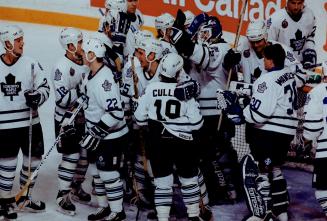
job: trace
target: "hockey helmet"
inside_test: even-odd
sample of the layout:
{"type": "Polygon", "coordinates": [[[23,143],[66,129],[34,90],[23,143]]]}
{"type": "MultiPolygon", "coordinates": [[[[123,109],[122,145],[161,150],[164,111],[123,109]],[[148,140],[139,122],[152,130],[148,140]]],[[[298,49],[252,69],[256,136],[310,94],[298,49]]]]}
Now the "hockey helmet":
{"type": "Polygon", "coordinates": [[[246,34],[247,37],[249,41],[259,41],[263,39],[265,39],[266,40],[268,36],[267,31],[266,25],[264,20],[259,20],[253,21],[250,22],[247,29],[246,34]]]}
{"type": "Polygon", "coordinates": [[[178,73],[183,69],[184,62],[182,57],[176,53],[168,53],[162,58],[161,63],[160,72],[159,70],[160,75],[162,75],[168,78],[176,78],[178,77],[178,73]]]}
{"type": "Polygon", "coordinates": [[[198,35],[197,38],[198,42],[202,43],[205,42],[209,42],[209,43],[221,38],[222,34],[222,27],[218,18],[213,16],[210,16],[208,20],[202,25],[200,27],[198,31],[198,35]]]}
{"type": "Polygon", "coordinates": [[[98,39],[104,44],[111,48],[113,45],[112,41],[111,40],[107,35],[102,32],[95,32],[92,34],[92,38],[96,38],[98,39]]]}
{"type": "Polygon", "coordinates": [[[159,16],[155,18],[155,27],[157,30],[161,30],[165,32],[165,31],[167,28],[171,28],[173,25],[175,21],[175,19],[171,14],[167,13],[164,13],[159,16]]]}
{"type": "Polygon", "coordinates": [[[106,9],[111,10],[116,10],[120,12],[127,12],[127,1],[125,0],[106,0],[105,5],[106,9]]]}
{"type": "MultiPolygon", "coordinates": [[[[59,40],[61,44],[64,49],[69,51],[68,48],[68,44],[73,44],[75,48],[75,52],[76,52],[77,48],[77,43],[83,39],[83,35],[81,31],[75,28],[71,27],[65,27],[61,32],[59,38],[59,40]]],[[[74,52],[70,52],[73,53],[74,53],[74,52]]]]}
{"type": "Polygon", "coordinates": [[[24,32],[23,31],[19,26],[15,25],[9,25],[0,30],[0,40],[3,45],[5,48],[5,49],[9,50],[6,46],[5,42],[8,41],[10,42],[13,47],[14,45],[14,40],[16,39],[24,36],[24,32]]]}
{"type": "Polygon", "coordinates": [[[134,32],[135,46],[136,49],[145,38],[154,38],[154,36],[152,32],[147,30],[136,30],[138,31],[134,32]]]}
{"type": "Polygon", "coordinates": [[[151,52],[153,52],[155,53],[155,57],[154,60],[157,60],[161,58],[162,56],[163,48],[162,43],[158,40],[154,38],[144,38],[137,47],[144,50],[146,58],[148,57],[151,52]]]}
{"type": "Polygon", "coordinates": [[[96,59],[90,60],[88,58],[88,54],[89,52],[93,52],[97,58],[103,58],[105,55],[106,49],[103,43],[99,39],[95,38],[91,38],[86,41],[84,41],[82,47],[85,53],[87,61],[90,62],[92,62],[96,59]]]}

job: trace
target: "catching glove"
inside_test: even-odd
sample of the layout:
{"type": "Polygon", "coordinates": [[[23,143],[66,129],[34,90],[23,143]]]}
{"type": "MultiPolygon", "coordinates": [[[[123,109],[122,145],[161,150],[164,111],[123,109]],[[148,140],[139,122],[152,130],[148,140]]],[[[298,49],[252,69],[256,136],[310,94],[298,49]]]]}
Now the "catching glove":
{"type": "Polygon", "coordinates": [[[245,123],[245,119],[243,115],[243,111],[238,101],[238,97],[236,93],[229,91],[218,90],[217,93],[217,101],[218,99],[217,105],[217,109],[223,110],[222,111],[226,114],[227,114],[228,119],[232,121],[234,124],[239,125],[245,123]]]}

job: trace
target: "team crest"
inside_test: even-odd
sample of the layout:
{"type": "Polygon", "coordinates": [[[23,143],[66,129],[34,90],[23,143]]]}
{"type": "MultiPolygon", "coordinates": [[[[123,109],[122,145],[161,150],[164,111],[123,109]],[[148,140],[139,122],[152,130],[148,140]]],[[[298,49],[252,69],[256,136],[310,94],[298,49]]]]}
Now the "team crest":
{"type": "Polygon", "coordinates": [[[112,84],[107,80],[105,80],[103,84],[102,85],[103,89],[104,87],[104,91],[110,91],[111,89],[112,84]]]}
{"type": "Polygon", "coordinates": [[[288,23],[286,19],[285,18],[282,22],[282,26],[284,29],[288,27],[288,23]]]}
{"type": "Polygon", "coordinates": [[[10,96],[10,100],[13,101],[13,96],[18,96],[18,93],[22,90],[21,86],[21,82],[15,82],[15,76],[10,73],[5,77],[6,82],[1,82],[1,90],[4,94],[4,96],[10,96]]]}
{"type": "Polygon", "coordinates": [[[75,72],[75,70],[71,67],[69,72],[70,74],[70,76],[74,76],[75,72]]]}
{"type": "Polygon", "coordinates": [[[246,49],[248,50],[244,50],[243,55],[245,58],[249,58],[250,56],[250,49],[246,49]]]}
{"type": "Polygon", "coordinates": [[[62,76],[62,74],[59,69],[56,69],[54,79],[56,81],[60,81],[62,76]]]}
{"type": "Polygon", "coordinates": [[[291,39],[290,40],[290,47],[294,50],[292,51],[297,51],[299,55],[301,53],[299,52],[303,49],[306,39],[305,35],[304,37],[302,31],[298,29],[295,34],[295,38],[291,39]]]}
{"type": "Polygon", "coordinates": [[[260,84],[259,83],[257,91],[260,93],[264,93],[264,92],[267,88],[266,82],[264,82],[260,84]]]}

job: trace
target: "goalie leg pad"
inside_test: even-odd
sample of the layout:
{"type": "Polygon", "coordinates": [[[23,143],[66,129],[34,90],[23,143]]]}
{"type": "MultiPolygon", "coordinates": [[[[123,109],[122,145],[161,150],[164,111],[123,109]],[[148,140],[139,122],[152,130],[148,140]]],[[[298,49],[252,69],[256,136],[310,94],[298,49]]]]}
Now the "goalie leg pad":
{"type": "Polygon", "coordinates": [[[259,170],[257,165],[254,160],[252,155],[248,154],[243,158],[241,163],[242,167],[243,187],[245,192],[248,209],[249,209],[253,216],[262,218],[264,217],[266,213],[266,209],[264,201],[260,193],[258,192],[257,187],[256,180],[259,174],[259,170]]]}
{"type": "Polygon", "coordinates": [[[271,190],[273,207],[272,212],[273,210],[273,214],[277,216],[283,213],[287,212],[287,211],[289,204],[289,196],[287,188],[287,183],[283,176],[281,171],[279,167],[275,167],[274,169],[273,167],[273,178],[271,186],[271,190]]]}

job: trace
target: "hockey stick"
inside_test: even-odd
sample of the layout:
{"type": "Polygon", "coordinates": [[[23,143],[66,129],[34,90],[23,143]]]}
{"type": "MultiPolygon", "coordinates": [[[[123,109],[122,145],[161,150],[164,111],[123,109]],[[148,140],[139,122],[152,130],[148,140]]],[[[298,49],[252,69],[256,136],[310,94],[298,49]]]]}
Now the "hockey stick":
{"type": "MultiPolygon", "coordinates": [[[[48,157],[52,151],[54,149],[61,139],[61,137],[64,133],[65,132],[61,132],[57,137],[54,142],[54,143],[50,148],[46,154],[45,154],[37,167],[31,175],[26,182],[26,183],[21,189],[15,196],[15,201],[17,202],[24,194],[28,189],[31,183],[35,178],[37,176],[39,171],[41,167],[45,162],[48,157]]],[[[82,108],[87,99],[83,99],[79,104],[73,111],[72,115],[67,122],[67,125],[71,125],[74,121],[75,118],[79,112],[82,108]]]]}
{"type": "MultiPolygon", "coordinates": [[[[245,13],[246,7],[248,0],[243,0],[242,3],[242,9],[239,18],[239,20],[236,35],[235,40],[233,46],[234,49],[237,49],[238,44],[240,37],[241,30],[245,13]]],[[[232,67],[229,71],[226,86],[226,90],[228,90],[230,83],[233,69],[232,67]]],[[[223,115],[222,111],[219,118],[218,126],[217,130],[219,131],[221,126],[223,115]]]]}
{"type": "MultiPolygon", "coordinates": [[[[32,176],[31,175],[31,157],[32,139],[32,134],[33,118],[33,110],[34,109],[30,108],[29,123],[29,151],[28,172],[28,177],[32,176]]],[[[33,93],[34,91],[34,71],[35,65],[33,62],[31,65],[31,72],[32,88],[33,93]]]]}

